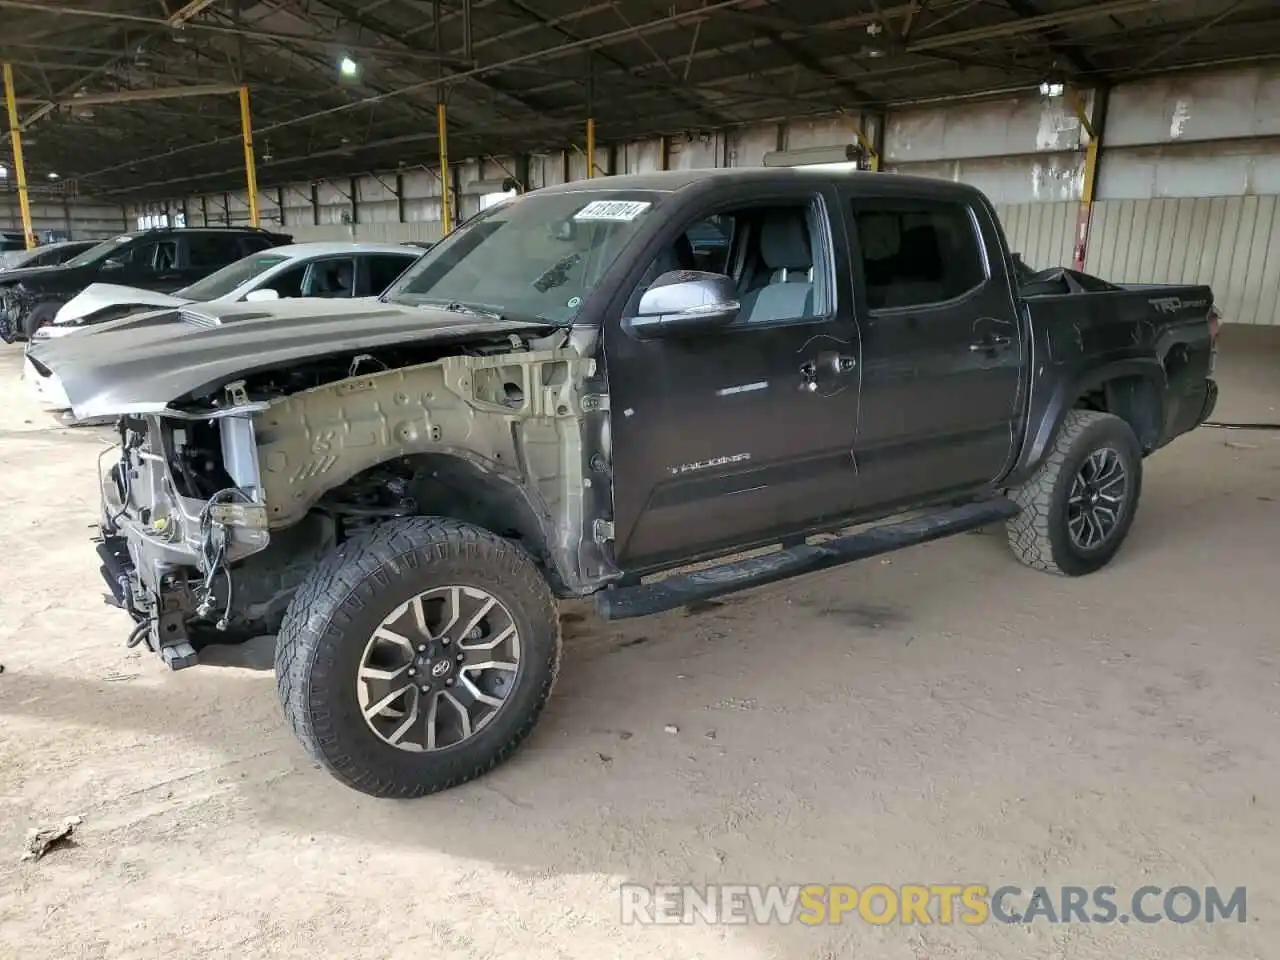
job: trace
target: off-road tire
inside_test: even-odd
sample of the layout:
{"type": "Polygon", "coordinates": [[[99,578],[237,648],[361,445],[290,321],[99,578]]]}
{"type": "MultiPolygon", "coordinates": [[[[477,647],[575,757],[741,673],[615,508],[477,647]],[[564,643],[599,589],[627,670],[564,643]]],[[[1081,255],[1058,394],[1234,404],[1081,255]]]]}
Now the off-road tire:
{"type": "Polygon", "coordinates": [[[278,691],[287,721],[311,757],[346,785],[375,797],[411,799],[449,788],[480,776],[511,756],[530,733],[551,693],[560,662],[561,636],[556,604],[545,579],[524,549],[479,527],[450,519],[420,517],[393,521],[375,527],[339,545],[302,584],[291,600],[277,639],[275,666],[278,691]],[[363,717],[357,697],[357,675],[365,644],[390,611],[426,590],[443,585],[471,586],[485,590],[508,608],[521,637],[520,665],[506,703],[491,721],[465,741],[441,750],[413,753],[392,746],[375,735],[363,717]]]}
{"type": "Polygon", "coordinates": [[[1095,572],[1109,563],[1124,542],[1135,516],[1140,496],[1143,464],[1141,447],[1131,427],[1118,416],[1089,410],[1072,410],[1067,415],[1048,454],[1036,473],[1021,486],[1010,491],[1010,498],[1022,509],[1006,523],[1009,545],[1018,559],[1034,569],[1069,576],[1080,576],[1095,572]],[[1068,530],[1068,500],[1074,478],[1084,462],[1093,452],[1107,447],[1118,451],[1128,475],[1125,509],[1113,533],[1100,548],[1087,552],[1080,550],[1073,542],[1068,530]]]}

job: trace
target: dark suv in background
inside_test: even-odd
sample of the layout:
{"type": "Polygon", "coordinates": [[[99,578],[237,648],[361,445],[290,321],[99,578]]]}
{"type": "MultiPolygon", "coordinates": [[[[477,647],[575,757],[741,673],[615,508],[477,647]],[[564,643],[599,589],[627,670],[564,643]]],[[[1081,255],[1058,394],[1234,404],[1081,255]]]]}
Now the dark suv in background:
{"type": "Polygon", "coordinates": [[[292,236],[251,227],[161,228],[120,234],[101,242],[58,267],[11,270],[0,275],[0,338],[7,342],[28,338],[35,330],[52,320],[60,306],[92,283],[103,282],[168,292],[182,288],[251,253],[292,242],[292,236]]]}

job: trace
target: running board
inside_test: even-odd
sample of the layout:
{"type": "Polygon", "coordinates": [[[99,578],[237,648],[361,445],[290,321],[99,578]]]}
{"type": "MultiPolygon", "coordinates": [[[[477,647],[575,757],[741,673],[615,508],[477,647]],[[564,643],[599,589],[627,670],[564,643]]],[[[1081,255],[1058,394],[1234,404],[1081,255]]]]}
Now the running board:
{"type": "Polygon", "coordinates": [[[954,507],[887,524],[815,544],[803,544],[786,549],[685,574],[673,575],[657,582],[604,590],[595,595],[596,611],[606,621],[651,615],[700,601],[826,569],[973,530],[1007,520],[1018,513],[1018,507],[1009,499],[1001,497],[954,507]]]}

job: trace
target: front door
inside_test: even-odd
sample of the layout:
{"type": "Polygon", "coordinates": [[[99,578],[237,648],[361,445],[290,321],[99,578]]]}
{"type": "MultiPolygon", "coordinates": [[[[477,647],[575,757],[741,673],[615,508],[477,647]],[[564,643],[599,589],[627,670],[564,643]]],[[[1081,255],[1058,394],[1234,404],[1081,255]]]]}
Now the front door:
{"type": "Polygon", "coordinates": [[[616,558],[622,567],[633,571],[795,533],[846,513],[856,496],[852,446],[858,414],[858,351],[843,223],[827,215],[836,198],[811,185],[770,196],[721,202],[673,225],[669,245],[633,291],[625,309],[634,311],[645,288],[663,271],[712,267],[736,280],[743,309],[736,323],[710,334],[650,341],[637,341],[621,329],[617,316],[605,324],[605,344],[613,441],[616,558]],[[722,253],[697,252],[691,238],[714,232],[727,238],[722,253]]]}
{"type": "Polygon", "coordinates": [[[871,510],[974,490],[1000,476],[1012,456],[1023,366],[1021,330],[992,222],[986,214],[959,201],[885,197],[868,199],[862,192],[846,201],[863,303],[860,327],[863,350],[862,420],[855,448],[862,479],[860,507],[871,510]]]}
{"type": "Polygon", "coordinates": [[[170,292],[184,285],[184,277],[179,268],[179,248],[177,239],[173,237],[136,243],[123,261],[122,267],[104,274],[103,281],[163,292],[170,292]]]}

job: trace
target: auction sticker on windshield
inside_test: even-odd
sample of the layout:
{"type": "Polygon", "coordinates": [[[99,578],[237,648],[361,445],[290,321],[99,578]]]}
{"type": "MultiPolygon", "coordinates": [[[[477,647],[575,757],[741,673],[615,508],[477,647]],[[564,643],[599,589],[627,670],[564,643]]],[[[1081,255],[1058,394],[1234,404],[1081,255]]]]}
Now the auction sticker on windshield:
{"type": "Polygon", "coordinates": [[[580,221],[585,220],[632,221],[651,207],[651,203],[647,201],[607,201],[600,200],[589,203],[574,215],[574,219],[580,221]]]}

